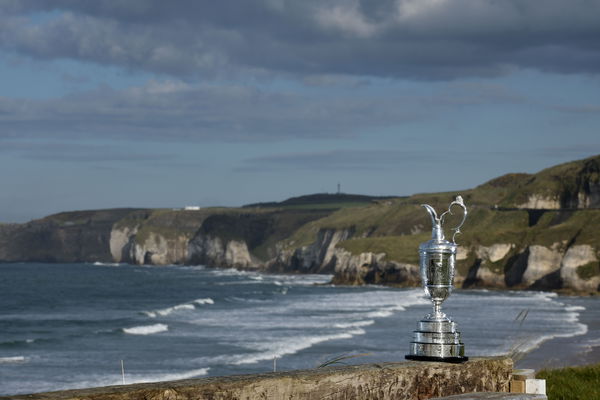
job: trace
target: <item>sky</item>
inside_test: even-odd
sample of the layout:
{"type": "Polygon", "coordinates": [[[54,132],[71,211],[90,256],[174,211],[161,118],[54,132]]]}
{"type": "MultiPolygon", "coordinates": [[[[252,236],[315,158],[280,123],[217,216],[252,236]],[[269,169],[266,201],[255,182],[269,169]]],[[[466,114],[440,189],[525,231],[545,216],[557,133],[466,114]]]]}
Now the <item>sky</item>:
{"type": "Polygon", "coordinates": [[[408,195],[421,192],[460,191],[513,171],[533,173],[553,165],[600,154],[600,0],[170,0],[85,1],[75,0],[0,0],[0,222],[23,222],[61,211],[121,207],[237,206],[262,201],[279,201],[294,196],[338,191],[374,195],[408,195]]]}

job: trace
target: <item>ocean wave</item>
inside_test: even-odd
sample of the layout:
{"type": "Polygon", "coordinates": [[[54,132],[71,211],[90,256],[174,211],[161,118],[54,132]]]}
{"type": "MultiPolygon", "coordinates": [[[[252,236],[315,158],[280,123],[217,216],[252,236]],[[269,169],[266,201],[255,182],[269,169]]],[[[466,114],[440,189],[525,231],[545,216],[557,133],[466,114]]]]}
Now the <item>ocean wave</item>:
{"type": "MultiPolygon", "coordinates": [[[[210,368],[202,368],[177,373],[141,373],[133,374],[128,372],[127,365],[125,361],[125,384],[149,383],[152,382],[170,381],[194,378],[207,375],[210,368]]],[[[96,374],[86,376],[87,379],[80,379],[74,384],[69,386],[68,389],[84,388],[108,386],[122,385],[123,381],[121,375],[103,375],[96,374]]],[[[65,389],[65,387],[50,385],[45,386],[40,389],[46,391],[65,389]]]]}
{"type": "Polygon", "coordinates": [[[118,267],[122,265],[123,264],[117,263],[109,263],[99,262],[95,262],[91,265],[98,266],[105,266],[118,267]]]}
{"type": "Polygon", "coordinates": [[[212,275],[221,276],[237,276],[248,275],[252,273],[253,272],[239,270],[232,268],[220,268],[218,269],[211,269],[211,273],[212,275]]]}
{"type": "Polygon", "coordinates": [[[586,307],[578,306],[567,306],[563,308],[564,304],[555,300],[557,293],[541,293],[533,298],[542,298],[553,303],[554,306],[559,306],[564,313],[556,313],[555,316],[559,318],[564,327],[570,329],[566,332],[560,331],[548,334],[541,334],[537,335],[524,333],[520,334],[506,345],[510,345],[510,351],[517,351],[521,353],[528,353],[538,348],[545,342],[558,338],[569,338],[584,335],[588,333],[588,326],[579,321],[579,311],[584,311],[586,307]]]}
{"type": "Polygon", "coordinates": [[[272,284],[279,286],[287,285],[288,286],[305,286],[324,285],[329,283],[334,275],[328,274],[317,274],[295,275],[278,275],[264,275],[264,277],[269,279],[272,284]]]}
{"type": "Polygon", "coordinates": [[[315,335],[293,336],[283,338],[279,337],[253,341],[251,342],[239,343],[238,346],[246,348],[253,352],[242,354],[226,354],[210,357],[200,357],[192,360],[192,362],[208,365],[240,365],[253,364],[267,360],[271,360],[285,356],[292,355],[320,343],[336,340],[350,339],[355,336],[365,334],[366,331],[357,327],[344,332],[315,335]]]}
{"type": "Polygon", "coordinates": [[[384,318],[389,317],[393,315],[393,311],[391,310],[376,310],[378,311],[369,312],[365,314],[366,317],[371,318],[384,318]]]}
{"type": "Polygon", "coordinates": [[[333,340],[345,339],[349,339],[357,335],[362,335],[366,332],[362,329],[355,329],[346,332],[324,335],[297,337],[293,337],[278,343],[277,342],[263,343],[258,345],[259,349],[265,350],[261,352],[242,355],[237,355],[232,357],[231,364],[236,365],[251,364],[266,360],[271,360],[274,358],[281,358],[282,356],[294,354],[302,350],[312,347],[313,345],[333,340]]]}
{"type": "Polygon", "coordinates": [[[152,318],[155,318],[160,315],[161,316],[166,316],[174,312],[184,310],[192,310],[196,307],[192,304],[180,304],[182,305],[178,305],[171,307],[167,308],[153,311],[145,311],[142,313],[152,318]]]}
{"type": "Polygon", "coordinates": [[[210,305],[214,304],[214,300],[211,298],[200,298],[202,299],[197,299],[192,302],[201,305],[206,304],[210,304],[210,305]]]}
{"type": "Polygon", "coordinates": [[[173,381],[185,379],[189,379],[201,376],[207,375],[210,368],[207,367],[205,368],[196,369],[184,372],[175,373],[171,373],[163,374],[165,373],[151,374],[141,374],[131,375],[126,373],[125,378],[126,384],[143,383],[155,382],[168,381],[173,381]]]}
{"type": "Polygon", "coordinates": [[[28,360],[26,357],[22,356],[13,356],[9,357],[0,357],[0,364],[6,364],[19,363],[23,363],[27,361],[28,360]]]}
{"type": "Polygon", "coordinates": [[[11,340],[3,342],[0,342],[0,346],[6,347],[21,346],[21,345],[34,343],[37,339],[26,339],[22,340],[16,339],[18,340],[11,340]]]}
{"type": "Polygon", "coordinates": [[[214,304],[214,300],[210,298],[203,298],[194,300],[190,303],[185,303],[162,309],[150,311],[143,311],[142,313],[152,318],[156,318],[158,316],[167,316],[175,312],[185,310],[192,310],[196,309],[194,303],[199,305],[214,304]]]}
{"type": "Polygon", "coordinates": [[[122,328],[123,332],[127,334],[140,335],[147,335],[164,332],[168,331],[168,325],[159,323],[159,324],[148,325],[131,327],[132,328],[122,328]]]}
{"type": "Polygon", "coordinates": [[[375,321],[371,319],[369,320],[361,320],[352,322],[342,323],[337,323],[333,325],[335,328],[339,328],[343,329],[348,328],[359,327],[368,326],[373,324],[376,322],[375,321]]]}
{"type": "Polygon", "coordinates": [[[203,271],[207,269],[206,266],[202,265],[177,265],[176,268],[183,270],[201,270],[203,271]]]}
{"type": "Polygon", "coordinates": [[[600,338],[596,338],[594,339],[588,340],[586,344],[587,344],[593,347],[600,346],[600,338]]]}

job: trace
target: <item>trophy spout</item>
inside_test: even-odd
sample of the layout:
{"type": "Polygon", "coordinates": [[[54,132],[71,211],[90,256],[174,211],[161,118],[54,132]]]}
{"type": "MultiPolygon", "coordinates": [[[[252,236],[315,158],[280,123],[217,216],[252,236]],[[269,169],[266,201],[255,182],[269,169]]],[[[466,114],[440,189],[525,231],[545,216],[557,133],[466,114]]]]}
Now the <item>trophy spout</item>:
{"type": "Polygon", "coordinates": [[[431,218],[432,226],[432,238],[438,240],[444,240],[444,234],[442,228],[441,222],[441,218],[438,218],[436,212],[434,208],[427,204],[420,205],[425,208],[429,214],[431,218]]]}

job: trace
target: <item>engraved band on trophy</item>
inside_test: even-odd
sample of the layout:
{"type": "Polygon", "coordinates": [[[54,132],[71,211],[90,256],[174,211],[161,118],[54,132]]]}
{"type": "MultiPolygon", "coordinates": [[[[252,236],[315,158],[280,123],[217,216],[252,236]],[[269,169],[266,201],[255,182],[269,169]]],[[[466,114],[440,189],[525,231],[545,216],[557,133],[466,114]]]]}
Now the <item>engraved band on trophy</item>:
{"type": "Polygon", "coordinates": [[[457,196],[444,213],[438,218],[436,211],[429,205],[422,205],[429,212],[432,222],[432,239],[419,245],[420,265],[420,272],[424,290],[433,303],[433,312],[425,316],[417,325],[417,329],[413,333],[413,340],[410,344],[410,353],[404,357],[409,360],[430,361],[438,361],[456,363],[467,361],[460,333],[457,329],[457,324],[441,311],[441,305],[452,292],[456,257],[457,246],[455,239],[466,219],[467,211],[461,196],[457,196]],[[452,242],[445,240],[442,225],[447,214],[452,214],[452,206],[460,206],[463,210],[463,218],[459,225],[455,227],[452,242]]]}

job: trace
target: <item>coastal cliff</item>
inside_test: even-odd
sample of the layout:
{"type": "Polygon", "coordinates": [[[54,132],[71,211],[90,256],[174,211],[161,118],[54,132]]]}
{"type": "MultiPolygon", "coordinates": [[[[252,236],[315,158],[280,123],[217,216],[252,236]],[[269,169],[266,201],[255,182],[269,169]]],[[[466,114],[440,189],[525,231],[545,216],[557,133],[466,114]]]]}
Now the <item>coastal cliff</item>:
{"type": "MultiPolygon", "coordinates": [[[[387,284],[401,286],[416,286],[420,284],[417,250],[419,243],[430,239],[431,224],[427,214],[419,205],[426,203],[442,211],[457,193],[432,193],[400,198],[336,194],[323,194],[297,197],[280,203],[263,203],[240,208],[209,208],[197,210],[174,210],[120,209],[61,213],[24,224],[0,224],[0,261],[85,262],[113,262],[160,265],[179,264],[202,264],[217,267],[293,273],[332,273],[335,284],[387,284]]],[[[600,156],[548,168],[536,174],[507,174],[470,190],[460,191],[469,209],[469,216],[458,241],[456,286],[477,287],[598,292],[600,288],[600,235],[597,229],[600,223],[600,156]]],[[[449,218],[446,226],[451,227],[455,221],[449,218]]]]}

